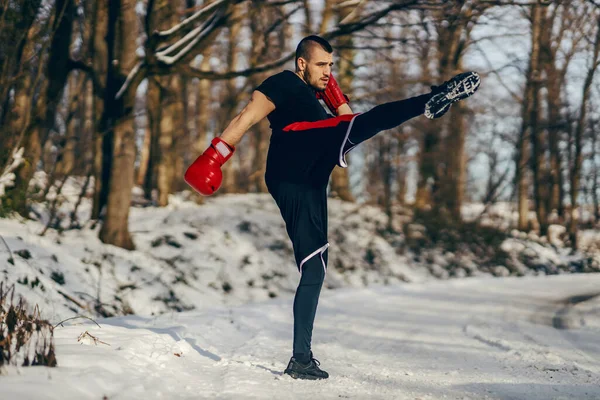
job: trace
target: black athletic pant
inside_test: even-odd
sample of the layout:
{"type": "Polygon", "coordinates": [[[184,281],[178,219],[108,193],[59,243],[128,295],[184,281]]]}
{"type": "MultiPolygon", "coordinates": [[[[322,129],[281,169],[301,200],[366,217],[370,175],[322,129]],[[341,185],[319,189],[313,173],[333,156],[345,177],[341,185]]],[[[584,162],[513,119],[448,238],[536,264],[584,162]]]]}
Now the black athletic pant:
{"type": "Polygon", "coordinates": [[[408,99],[382,104],[362,114],[356,115],[347,115],[316,122],[300,122],[289,125],[282,131],[273,131],[267,159],[266,183],[279,208],[286,225],[286,229],[293,245],[296,262],[301,276],[294,300],[294,329],[293,352],[295,358],[304,363],[310,359],[312,334],[319,296],[325,276],[327,263],[327,186],[331,172],[336,164],[346,168],[345,154],[357,145],[384,130],[391,129],[424,112],[425,103],[432,96],[428,94],[408,99]]]}
{"type": "Polygon", "coordinates": [[[381,131],[394,128],[414,117],[423,114],[425,108],[425,104],[430,98],[432,94],[427,94],[407,99],[379,105],[364,113],[357,116],[350,132],[349,138],[352,143],[357,144],[366,140],[374,136],[381,131]]]}

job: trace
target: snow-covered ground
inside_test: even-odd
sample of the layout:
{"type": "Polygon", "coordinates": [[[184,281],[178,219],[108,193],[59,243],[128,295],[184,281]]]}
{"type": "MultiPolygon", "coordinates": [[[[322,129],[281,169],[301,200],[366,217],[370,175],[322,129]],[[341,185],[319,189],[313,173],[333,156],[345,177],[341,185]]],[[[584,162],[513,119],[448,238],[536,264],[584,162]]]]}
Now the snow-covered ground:
{"type": "MultiPolygon", "coordinates": [[[[34,206],[39,220],[0,219],[0,272],[7,283],[16,285],[16,292],[40,307],[43,316],[53,322],[82,313],[89,316],[158,315],[165,312],[201,309],[217,305],[236,305],[294,295],[299,276],[282,218],[272,198],[267,194],[227,195],[209,198],[201,207],[181,193],[171,197],[169,207],[131,207],[129,227],[137,250],[130,251],[104,244],[98,239],[98,227],[89,222],[91,203],[86,197],[79,208],[79,218],[84,228],[58,231],[51,229],[40,237],[48,217],[48,210],[41,204],[34,206]]],[[[398,210],[391,232],[385,213],[379,208],[330,199],[329,205],[329,263],[325,289],[425,281],[435,279],[488,276],[521,276],[578,272],[600,272],[600,251],[571,253],[557,233],[549,240],[525,233],[504,234],[479,232],[468,226],[461,231],[448,231],[442,227],[412,222],[408,210],[398,210]]],[[[64,186],[59,214],[64,227],[69,225],[69,217],[81,188],[81,181],[74,180],[64,186]]],[[[499,205],[497,214],[490,214],[482,223],[490,225],[503,225],[502,215],[510,217],[511,213],[499,205]]],[[[597,249],[600,235],[583,232],[581,242],[597,249]]],[[[479,213],[477,206],[464,208],[467,219],[479,213]]]]}
{"type": "MultiPolygon", "coordinates": [[[[581,251],[573,253],[564,245],[560,227],[554,225],[548,238],[519,232],[500,233],[470,225],[450,231],[435,221],[412,220],[409,210],[398,209],[390,231],[386,215],[379,208],[330,200],[330,262],[316,322],[313,350],[331,376],[327,382],[298,382],[281,374],[290,356],[292,329],[292,300],[299,278],[281,216],[269,194],[228,195],[210,198],[200,207],[181,193],[172,197],[169,207],[132,207],[129,226],[137,250],[129,251],[101,243],[89,219],[90,201],[84,198],[77,214],[84,227],[60,232],[50,229],[41,237],[49,212],[42,204],[34,207],[38,220],[0,219],[0,279],[31,305],[38,304],[43,317],[53,324],[79,314],[97,319],[102,328],[84,319],[71,320],[54,331],[58,369],[6,367],[0,380],[0,399],[56,399],[218,398],[222,399],[255,398],[509,399],[600,399],[600,300],[600,253],[600,232],[592,230],[581,232],[581,251]]],[[[69,226],[69,215],[80,191],[81,180],[64,185],[59,214],[63,227],[69,226]]],[[[514,215],[509,206],[501,203],[480,220],[480,225],[507,228],[514,215]]],[[[481,206],[465,206],[464,215],[469,220],[479,217],[481,206]]]]}
{"type": "Polygon", "coordinates": [[[174,312],[155,317],[129,316],[98,320],[101,329],[88,321],[54,329],[59,367],[53,369],[37,367],[14,369],[0,379],[2,398],[11,399],[142,399],[345,399],[522,399],[533,400],[600,399],[600,300],[600,274],[520,278],[479,278],[341,289],[324,293],[320,302],[313,342],[313,350],[331,376],[327,381],[297,381],[281,374],[290,355],[292,320],[290,298],[232,307],[223,306],[179,313],[174,312]],[[77,338],[86,331],[106,344],[85,340],[78,343],[77,338]]]}
{"type": "MultiPolygon", "coordinates": [[[[154,315],[173,310],[178,311],[199,309],[218,304],[234,305],[292,295],[297,285],[299,275],[293,256],[292,248],[279,212],[270,195],[229,195],[211,199],[201,206],[174,196],[169,207],[131,208],[130,229],[136,248],[134,252],[101,243],[98,237],[99,227],[63,231],[48,230],[44,236],[39,236],[45,225],[37,221],[17,219],[0,219],[0,233],[7,246],[0,242],[0,271],[31,304],[39,304],[45,317],[55,321],[83,312],[108,316],[127,314],[154,315]],[[6,262],[13,254],[13,263],[6,262]]],[[[431,280],[431,275],[427,269],[410,263],[410,254],[399,254],[390,242],[376,232],[386,224],[385,215],[377,208],[333,201],[331,210],[330,267],[326,282],[326,288],[431,280]]]]}

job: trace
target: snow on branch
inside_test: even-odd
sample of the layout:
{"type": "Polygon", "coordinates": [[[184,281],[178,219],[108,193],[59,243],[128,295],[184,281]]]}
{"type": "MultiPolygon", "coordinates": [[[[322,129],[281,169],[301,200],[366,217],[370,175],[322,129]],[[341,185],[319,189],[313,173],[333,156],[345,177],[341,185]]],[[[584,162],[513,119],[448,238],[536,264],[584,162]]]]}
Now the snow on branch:
{"type": "Polygon", "coordinates": [[[14,172],[24,161],[23,157],[24,147],[22,147],[13,151],[12,162],[8,164],[0,176],[0,205],[1,203],[1,198],[5,195],[5,191],[6,187],[10,187],[14,186],[14,182],[16,178],[16,176],[14,172]]]}
{"type": "Polygon", "coordinates": [[[119,99],[128,88],[136,76],[140,71],[143,64],[143,62],[138,62],[130,72],[127,77],[125,81],[117,93],[115,97],[117,99],[119,99]]]}
{"type": "MultiPolygon", "coordinates": [[[[189,32],[179,40],[173,44],[157,52],[156,51],[156,56],[160,59],[159,57],[167,56],[171,53],[185,45],[187,41],[193,40],[193,38],[200,34],[206,27],[206,22],[205,25],[201,26],[195,28],[189,32]]],[[[211,19],[209,22],[213,20],[211,19]]]]}
{"type": "Polygon", "coordinates": [[[231,0],[218,0],[206,6],[201,9],[191,16],[187,18],[180,23],[167,30],[158,32],[157,35],[161,37],[169,36],[177,32],[193,22],[202,16],[202,15],[219,7],[225,3],[229,2],[231,0]]]}
{"type": "MultiPolygon", "coordinates": [[[[193,19],[188,18],[186,21],[192,21],[203,13],[216,9],[210,17],[200,26],[193,29],[180,39],[173,44],[166,47],[154,54],[154,59],[159,61],[167,66],[172,66],[179,61],[185,56],[200,42],[205,39],[216,30],[218,24],[222,22],[229,1],[220,0],[204,8],[194,15],[197,17],[193,19]],[[179,50],[175,55],[173,53],[179,50]]],[[[121,98],[128,89],[138,81],[143,80],[143,70],[150,69],[155,66],[153,62],[147,59],[137,63],[129,73],[125,81],[116,94],[115,99],[121,98]]],[[[167,36],[178,31],[183,25],[181,24],[164,32],[159,32],[157,36],[167,36]]]]}
{"type": "Polygon", "coordinates": [[[220,21],[223,14],[222,10],[218,10],[213,15],[203,26],[195,29],[173,45],[166,49],[156,54],[156,58],[167,65],[172,65],[178,61],[184,56],[202,40],[213,32],[220,21]],[[188,40],[190,40],[188,44],[174,56],[169,56],[168,54],[182,46],[188,40]]]}
{"type": "MultiPolygon", "coordinates": [[[[397,0],[386,7],[363,16],[359,19],[342,25],[321,35],[328,40],[341,36],[350,34],[361,30],[373,24],[393,11],[408,8],[419,4],[420,0],[407,0],[401,1],[397,0]]],[[[238,71],[230,71],[221,73],[210,71],[204,71],[188,65],[180,66],[179,70],[184,74],[202,79],[217,80],[221,80],[230,79],[241,76],[249,76],[256,73],[265,72],[281,66],[295,57],[295,52],[291,52],[277,60],[254,67],[238,71]]]]}

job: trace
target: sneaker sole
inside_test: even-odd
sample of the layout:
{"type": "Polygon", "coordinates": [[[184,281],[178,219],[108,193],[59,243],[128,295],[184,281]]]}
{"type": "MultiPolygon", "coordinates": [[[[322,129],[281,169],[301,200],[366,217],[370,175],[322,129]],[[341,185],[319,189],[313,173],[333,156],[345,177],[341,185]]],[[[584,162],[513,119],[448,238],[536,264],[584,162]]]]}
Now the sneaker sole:
{"type": "Polygon", "coordinates": [[[428,101],[424,114],[427,118],[432,119],[442,116],[447,110],[451,104],[457,101],[462,100],[470,96],[479,88],[481,81],[479,74],[475,72],[468,72],[457,75],[455,79],[456,83],[454,88],[448,94],[441,93],[434,96],[428,101]],[[441,107],[436,111],[431,111],[437,106],[441,107]]]}
{"type": "Polygon", "coordinates": [[[301,374],[300,374],[295,371],[289,371],[287,370],[283,373],[288,375],[294,379],[313,380],[317,380],[328,379],[324,377],[318,377],[313,375],[301,374]]]}
{"type": "Polygon", "coordinates": [[[469,72],[458,75],[456,78],[457,82],[456,87],[452,89],[452,90],[446,97],[453,102],[461,100],[466,98],[472,95],[478,88],[480,84],[481,80],[479,75],[475,72],[469,72]]]}

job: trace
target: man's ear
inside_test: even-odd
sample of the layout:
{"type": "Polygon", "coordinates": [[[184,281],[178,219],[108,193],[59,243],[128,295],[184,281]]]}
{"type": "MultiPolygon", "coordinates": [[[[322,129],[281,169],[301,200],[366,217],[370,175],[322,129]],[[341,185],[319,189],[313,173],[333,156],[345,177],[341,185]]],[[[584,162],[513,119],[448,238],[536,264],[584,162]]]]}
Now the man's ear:
{"type": "Polygon", "coordinates": [[[299,57],[297,63],[297,67],[299,72],[301,72],[305,70],[306,68],[306,64],[307,64],[305,59],[301,57],[299,57]]]}

